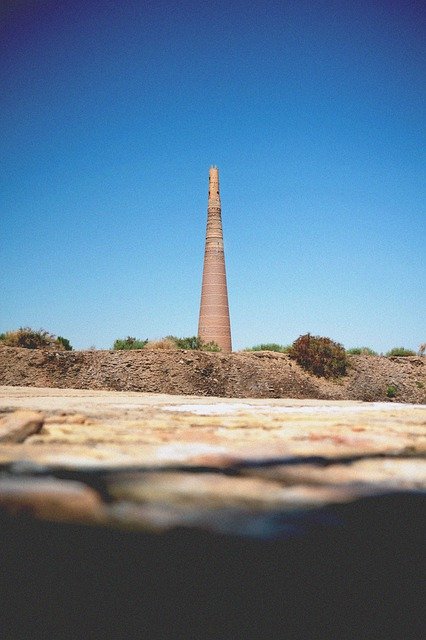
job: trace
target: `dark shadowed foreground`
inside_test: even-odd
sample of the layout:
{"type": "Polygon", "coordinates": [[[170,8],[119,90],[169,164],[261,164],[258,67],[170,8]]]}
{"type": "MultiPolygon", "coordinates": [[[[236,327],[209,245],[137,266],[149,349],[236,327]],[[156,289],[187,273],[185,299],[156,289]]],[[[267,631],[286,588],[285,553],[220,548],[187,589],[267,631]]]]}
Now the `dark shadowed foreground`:
{"type": "Polygon", "coordinates": [[[280,513],[270,514],[266,528],[276,529],[276,535],[269,539],[221,534],[188,528],[180,528],[163,533],[132,532],[99,527],[43,522],[27,518],[1,517],[0,540],[2,559],[1,584],[1,622],[3,640],[62,638],[120,638],[128,640],[135,638],[258,639],[338,639],[405,640],[421,638],[425,620],[421,581],[424,541],[420,516],[425,507],[424,498],[415,493],[398,493],[319,510],[308,516],[302,513],[289,518],[280,513]]]}

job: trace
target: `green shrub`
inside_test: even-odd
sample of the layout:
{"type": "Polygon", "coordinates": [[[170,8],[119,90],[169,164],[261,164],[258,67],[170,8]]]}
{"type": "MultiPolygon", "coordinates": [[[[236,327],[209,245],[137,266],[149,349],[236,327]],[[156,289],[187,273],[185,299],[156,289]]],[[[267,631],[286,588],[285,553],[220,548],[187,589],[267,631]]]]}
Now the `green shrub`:
{"type": "Polygon", "coordinates": [[[67,348],[64,343],[68,343],[68,349],[72,348],[70,345],[68,340],[64,338],[58,338],[54,335],[42,329],[34,330],[28,327],[22,327],[17,330],[7,332],[0,335],[1,343],[7,346],[34,349],[63,350],[67,348]]]}
{"type": "Polygon", "coordinates": [[[73,348],[70,343],[69,340],[61,336],[58,336],[57,338],[57,342],[61,344],[63,344],[62,345],[64,349],[69,351],[73,350],[73,348]]]}
{"type": "Polygon", "coordinates": [[[206,343],[202,343],[201,350],[205,351],[214,352],[219,352],[222,350],[221,349],[217,343],[213,341],[206,343]]]}
{"type": "Polygon", "coordinates": [[[174,336],[168,336],[165,338],[173,341],[178,349],[195,350],[200,350],[202,347],[202,340],[197,336],[185,337],[181,338],[174,336]]]}
{"type": "Polygon", "coordinates": [[[137,340],[136,338],[128,336],[126,339],[118,339],[114,341],[113,348],[115,350],[130,350],[143,349],[149,340],[137,340]]]}
{"type": "Polygon", "coordinates": [[[413,351],[408,349],[406,349],[403,347],[396,347],[387,352],[386,355],[387,357],[392,356],[399,356],[401,357],[414,356],[417,354],[413,351]]]}
{"type": "Polygon", "coordinates": [[[179,338],[175,336],[167,336],[166,340],[167,339],[173,340],[178,349],[193,350],[198,350],[218,352],[220,351],[220,347],[214,342],[205,343],[199,336],[193,336],[189,337],[179,338]]]}
{"type": "Polygon", "coordinates": [[[283,353],[287,353],[291,350],[291,345],[282,345],[275,343],[261,343],[263,344],[256,345],[252,347],[246,348],[245,351],[270,351],[283,353]]]}
{"type": "Polygon", "coordinates": [[[304,369],[316,375],[328,378],[332,377],[336,377],[346,374],[347,358],[345,350],[341,344],[337,343],[326,337],[312,336],[309,333],[301,336],[293,342],[289,355],[304,369]]]}
{"type": "Polygon", "coordinates": [[[379,355],[375,351],[368,347],[356,347],[354,348],[348,349],[347,348],[346,353],[350,355],[373,355],[375,356],[379,355]]]}
{"type": "Polygon", "coordinates": [[[386,395],[390,398],[394,398],[396,395],[397,391],[397,387],[394,385],[388,385],[386,395]]]}

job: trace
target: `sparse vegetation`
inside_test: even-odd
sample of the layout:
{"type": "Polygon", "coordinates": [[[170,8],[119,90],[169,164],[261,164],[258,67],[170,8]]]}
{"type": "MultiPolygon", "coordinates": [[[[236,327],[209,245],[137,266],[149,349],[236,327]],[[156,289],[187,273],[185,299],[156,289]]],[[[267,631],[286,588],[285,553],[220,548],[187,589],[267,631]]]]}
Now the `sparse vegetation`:
{"type": "Polygon", "coordinates": [[[354,347],[356,348],[347,349],[346,352],[349,355],[369,355],[376,356],[379,354],[376,352],[368,347],[354,347]]]}
{"type": "Polygon", "coordinates": [[[71,351],[73,350],[73,347],[71,345],[69,340],[61,336],[58,336],[57,339],[58,343],[62,344],[64,348],[64,350],[71,351]]]}
{"type": "Polygon", "coordinates": [[[305,370],[321,377],[331,378],[340,376],[346,374],[347,360],[346,351],[342,345],[326,337],[312,336],[308,333],[299,337],[293,344],[288,354],[305,370]]]}
{"type": "Polygon", "coordinates": [[[149,350],[161,349],[164,350],[174,350],[178,349],[211,351],[216,352],[220,351],[220,347],[214,342],[205,343],[197,336],[193,336],[180,338],[171,335],[159,340],[139,340],[130,336],[124,339],[117,339],[114,343],[113,350],[128,350],[141,349],[145,348],[149,350]]]}
{"type": "Polygon", "coordinates": [[[158,349],[165,350],[177,350],[177,346],[174,340],[168,337],[160,340],[154,341],[148,341],[145,348],[147,350],[154,350],[158,349]]]}
{"type": "Polygon", "coordinates": [[[210,342],[202,344],[201,350],[205,351],[214,352],[219,352],[222,350],[221,349],[217,343],[213,341],[210,342]]]}
{"type": "Polygon", "coordinates": [[[174,341],[178,349],[195,350],[199,350],[216,352],[220,352],[220,347],[214,342],[205,343],[197,336],[193,336],[189,337],[179,338],[175,336],[167,336],[166,340],[167,339],[174,341]]]}
{"type": "Polygon", "coordinates": [[[414,351],[407,349],[403,347],[395,347],[386,353],[386,357],[395,356],[404,357],[411,356],[415,356],[416,354],[414,351]]]}
{"type": "Polygon", "coordinates": [[[130,350],[143,349],[149,341],[147,340],[139,340],[133,337],[129,336],[125,339],[119,339],[115,340],[113,347],[114,350],[130,350]]]}
{"type": "Polygon", "coordinates": [[[3,345],[13,347],[18,347],[30,349],[61,350],[73,350],[69,342],[66,338],[56,336],[42,329],[36,330],[26,327],[22,327],[16,330],[7,332],[0,334],[0,340],[3,345]]]}
{"type": "Polygon", "coordinates": [[[291,349],[291,345],[282,345],[275,343],[261,343],[263,344],[256,345],[252,347],[246,348],[245,351],[270,351],[284,353],[288,353],[291,349]]]}
{"type": "Polygon", "coordinates": [[[172,340],[176,345],[177,349],[200,350],[202,347],[202,343],[201,339],[197,336],[187,337],[180,338],[172,335],[166,337],[166,339],[172,340]]]}
{"type": "MultiPolygon", "coordinates": [[[[152,341],[140,350],[109,351],[105,350],[78,352],[54,349],[64,349],[64,345],[53,341],[47,351],[45,343],[41,348],[12,348],[5,345],[5,334],[0,337],[0,359],[2,384],[32,386],[75,387],[77,374],[80,388],[132,390],[237,397],[280,397],[323,398],[352,400],[426,403],[426,358],[416,357],[408,358],[394,357],[350,356],[342,353],[341,347],[327,338],[301,335],[292,348],[306,372],[289,355],[265,351],[228,354],[210,354],[200,350],[178,349],[175,339],[152,341]],[[341,375],[344,371],[344,354],[347,358],[346,375],[341,375]],[[139,375],[139,367],[143,367],[143,375],[139,375]]],[[[137,340],[123,338],[127,348],[138,347],[137,340]]],[[[196,347],[201,345],[196,339],[190,339],[180,345],[196,347]]],[[[18,344],[15,335],[13,344],[18,344]]]]}
{"type": "Polygon", "coordinates": [[[397,392],[397,387],[394,385],[388,385],[387,389],[386,394],[388,398],[393,398],[396,396],[397,392]]]}

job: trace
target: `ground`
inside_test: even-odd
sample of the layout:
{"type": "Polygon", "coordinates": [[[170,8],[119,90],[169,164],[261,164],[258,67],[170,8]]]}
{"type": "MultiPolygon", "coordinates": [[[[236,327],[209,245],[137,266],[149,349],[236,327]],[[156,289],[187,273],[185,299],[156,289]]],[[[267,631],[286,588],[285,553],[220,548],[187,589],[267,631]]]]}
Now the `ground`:
{"type": "Polygon", "coordinates": [[[420,639],[423,626],[420,603],[424,504],[426,433],[426,406],[417,404],[317,399],[231,398],[115,391],[2,386],[0,390],[0,544],[4,564],[0,576],[0,598],[4,604],[0,618],[6,639],[43,638],[207,638],[370,639],[420,639]]]}
{"type": "MultiPolygon", "coordinates": [[[[318,400],[250,399],[232,399],[119,392],[0,387],[0,463],[11,470],[13,475],[0,481],[0,502],[27,500],[30,507],[35,483],[30,490],[22,477],[14,478],[13,472],[34,468],[39,477],[40,492],[45,494],[50,515],[49,491],[53,490],[56,502],[60,502],[58,491],[63,491],[65,505],[61,509],[63,519],[69,485],[74,495],[78,487],[50,477],[65,472],[74,480],[84,479],[80,487],[82,498],[91,491],[87,519],[108,523],[129,519],[145,527],[145,503],[166,505],[178,520],[186,516],[185,508],[235,506],[264,511],[271,508],[292,509],[302,506],[311,508],[393,490],[419,489],[426,487],[426,471],[422,457],[426,450],[426,407],[419,405],[318,400]],[[90,475],[111,474],[107,483],[108,503],[92,491],[93,487],[86,477],[90,475]]],[[[37,507],[39,515],[43,515],[41,502],[37,507]]]]}
{"type": "Polygon", "coordinates": [[[59,352],[0,347],[0,383],[5,385],[152,392],[184,395],[192,394],[201,396],[271,398],[305,398],[426,403],[426,357],[406,357],[350,356],[347,375],[335,380],[327,380],[306,373],[286,354],[270,352],[244,352],[227,354],[180,350],[93,351],[59,352]]]}

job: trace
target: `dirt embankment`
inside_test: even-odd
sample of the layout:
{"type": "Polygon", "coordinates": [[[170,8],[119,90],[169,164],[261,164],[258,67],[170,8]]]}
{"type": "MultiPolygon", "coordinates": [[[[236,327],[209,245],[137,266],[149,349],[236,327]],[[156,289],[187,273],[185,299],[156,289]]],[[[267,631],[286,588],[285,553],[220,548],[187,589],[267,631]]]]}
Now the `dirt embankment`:
{"type": "Polygon", "coordinates": [[[366,400],[371,401],[388,400],[393,388],[395,392],[394,401],[426,403],[426,358],[417,357],[399,358],[387,358],[379,356],[351,356],[347,375],[336,381],[325,380],[307,373],[284,353],[260,352],[225,354],[188,351],[49,351],[0,347],[0,384],[18,386],[51,387],[83,389],[110,389],[120,391],[141,391],[165,393],[229,397],[274,398],[324,398],[340,400],[366,400]]]}
{"type": "Polygon", "coordinates": [[[351,356],[347,375],[335,381],[325,380],[308,374],[284,353],[260,352],[224,354],[181,350],[177,351],[94,351],[58,352],[0,347],[0,385],[93,389],[103,389],[230,397],[276,398],[280,397],[338,399],[377,401],[390,400],[389,393],[395,390],[394,400],[401,402],[426,403],[426,357],[407,357],[351,356]]]}

